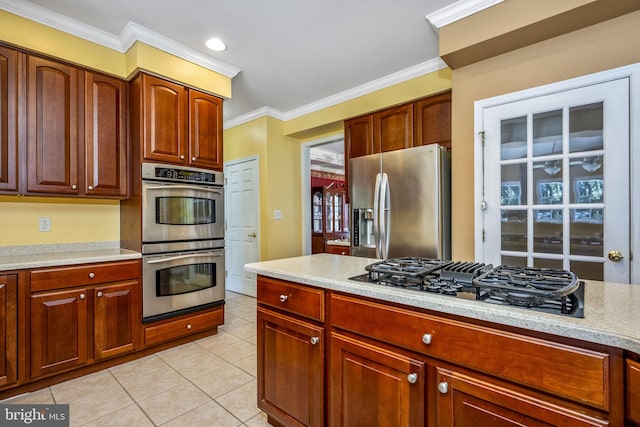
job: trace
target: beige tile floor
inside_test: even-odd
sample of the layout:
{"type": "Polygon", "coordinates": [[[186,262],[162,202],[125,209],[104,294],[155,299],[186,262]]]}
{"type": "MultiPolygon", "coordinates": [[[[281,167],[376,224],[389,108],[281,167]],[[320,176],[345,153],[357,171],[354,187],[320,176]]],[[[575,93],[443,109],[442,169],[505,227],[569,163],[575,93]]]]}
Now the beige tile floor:
{"type": "Polygon", "coordinates": [[[225,323],[216,335],[166,350],[134,361],[7,400],[2,403],[28,403],[32,404],[65,403],[70,405],[70,426],[105,427],[135,426],[192,427],[206,426],[223,427],[245,426],[250,427],[267,426],[266,415],[256,407],[256,299],[227,291],[225,311],[225,323]]]}

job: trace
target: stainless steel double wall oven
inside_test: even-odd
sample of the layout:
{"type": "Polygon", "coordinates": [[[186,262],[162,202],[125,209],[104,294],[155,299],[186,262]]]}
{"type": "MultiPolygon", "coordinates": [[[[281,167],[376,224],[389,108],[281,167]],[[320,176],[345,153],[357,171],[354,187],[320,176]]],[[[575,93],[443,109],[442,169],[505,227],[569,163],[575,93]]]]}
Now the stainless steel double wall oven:
{"type": "Polygon", "coordinates": [[[151,163],[142,163],[142,232],[143,276],[143,322],[150,322],[223,304],[225,294],[224,209],[223,172],[151,163]]]}

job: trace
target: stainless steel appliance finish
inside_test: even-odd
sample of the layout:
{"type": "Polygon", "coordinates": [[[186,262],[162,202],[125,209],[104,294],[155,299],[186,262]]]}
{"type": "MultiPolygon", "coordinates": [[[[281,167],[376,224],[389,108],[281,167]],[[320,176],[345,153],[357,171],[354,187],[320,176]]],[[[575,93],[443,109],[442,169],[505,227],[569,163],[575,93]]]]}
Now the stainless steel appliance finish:
{"type": "Polygon", "coordinates": [[[203,250],[167,252],[142,256],[143,272],[143,322],[147,323],[208,307],[223,304],[225,295],[225,254],[223,248],[203,250]]]}
{"type": "Polygon", "coordinates": [[[224,239],[224,209],[223,176],[222,172],[158,164],[146,163],[142,165],[142,243],[224,239]]]}
{"type": "Polygon", "coordinates": [[[349,190],[352,212],[351,255],[385,259],[405,256],[413,256],[446,259],[450,258],[450,155],[444,148],[437,145],[430,145],[355,158],[350,160],[350,177],[349,190]]]}

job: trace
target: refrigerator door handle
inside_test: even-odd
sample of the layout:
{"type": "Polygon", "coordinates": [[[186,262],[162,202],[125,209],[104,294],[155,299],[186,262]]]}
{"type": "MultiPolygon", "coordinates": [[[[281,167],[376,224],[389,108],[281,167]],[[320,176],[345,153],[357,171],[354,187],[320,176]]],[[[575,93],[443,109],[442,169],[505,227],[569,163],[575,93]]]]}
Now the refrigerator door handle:
{"type": "Polygon", "coordinates": [[[390,208],[390,192],[388,175],[383,172],[381,185],[380,206],[380,226],[381,230],[380,237],[382,257],[384,259],[388,259],[390,232],[390,217],[391,213],[390,208]]]}
{"type": "Polygon", "coordinates": [[[381,174],[377,172],[375,183],[374,195],[373,218],[373,232],[375,240],[376,250],[376,258],[381,258],[381,242],[380,238],[379,215],[380,198],[381,182],[381,174]]]}

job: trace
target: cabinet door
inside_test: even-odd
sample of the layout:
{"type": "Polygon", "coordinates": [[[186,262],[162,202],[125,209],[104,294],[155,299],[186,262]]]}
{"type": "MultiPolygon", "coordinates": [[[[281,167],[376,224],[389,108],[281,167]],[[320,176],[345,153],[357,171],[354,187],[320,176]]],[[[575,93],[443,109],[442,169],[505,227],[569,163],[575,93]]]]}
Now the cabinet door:
{"type": "Polygon", "coordinates": [[[626,394],[627,398],[627,416],[629,420],[640,426],[640,363],[632,360],[627,360],[626,363],[627,390],[626,394]]]}
{"type": "Polygon", "coordinates": [[[140,301],[138,295],[139,282],[133,282],[94,288],[94,358],[98,360],[110,357],[135,350],[138,346],[139,338],[138,326],[140,301]]]}
{"type": "Polygon", "coordinates": [[[17,148],[18,118],[17,74],[18,66],[18,54],[15,50],[0,46],[0,191],[18,192],[18,152],[17,148]]]}
{"type": "Polygon", "coordinates": [[[31,374],[32,378],[73,368],[87,363],[87,294],[86,289],[75,289],[74,290],[37,294],[31,296],[31,374]]]}
{"type": "Polygon", "coordinates": [[[17,283],[15,275],[5,275],[0,277],[0,387],[17,381],[17,283]]]}
{"type": "Polygon", "coordinates": [[[586,415],[580,410],[571,409],[549,402],[542,398],[531,396],[520,390],[515,390],[503,385],[495,384],[484,379],[444,369],[437,368],[437,384],[432,385],[437,390],[437,423],[438,427],[455,426],[496,427],[526,426],[530,427],[567,426],[577,427],[582,426],[603,426],[610,425],[608,421],[586,415]]]}
{"type": "Polygon", "coordinates": [[[388,426],[407,427],[424,425],[424,400],[425,371],[424,363],[399,353],[394,352],[336,333],[331,333],[331,345],[329,391],[329,425],[338,427],[347,426],[388,426]]]}
{"type": "Polygon", "coordinates": [[[186,93],[184,87],[149,75],[142,74],[144,101],[144,147],[143,152],[144,159],[181,164],[185,164],[186,122],[186,93]]]}
{"type": "Polygon", "coordinates": [[[323,379],[324,367],[324,343],[323,328],[258,307],[257,319],[258,329],[257,339],[258,351],[258,406],[285,426],[324,426],[324,383],[323,379]]]}
{"type": "Polygon", "coordinates": [[[414,146],[426,145],[435,143],[451,149],[451,90],[444,93],[432,96],[414,103],[415,127],[415,137],[413,143],[414,146]]]}
{"type": "Polygon", "coordinates": [[[374,148],[375,152],[384,152],[402,149],[409,148],[413,145],[413,104],[406,104],[373,114],[374,132],[374,148]]]}
{"type": "Polygon", "coordinates": [[[193,90],[189,90],[189,130],[190,134],[189,139],[189,163],[193,166],[222,170],[223,166],[222,119],[222,100],[214,96],[193,90]]]}
{"type": "Polygon", "coordinates": [[[87,195],[125,197],[128,193],[127,166],[128,153],[127,134],[127,82],[115,78],[89,72],[85,72],[85,186],[83,190],[87,195]]]}
{"type": "Polygon", "coordinates": [[[373,115],[368,115],[366,116],[344,121],[345,135],[345,155],[349,158],[359,157],[374,153],[373,136],[373,115]]]}
{"type": "Polygon", "coordinates": [[[27,192],[69,194],[67,195],[79,194],[79,169],[78,165],[79,151],[80,121],[79,114],[81,83],[83,76],[77,68],[45,59],[27,55],[27,192]]]}

